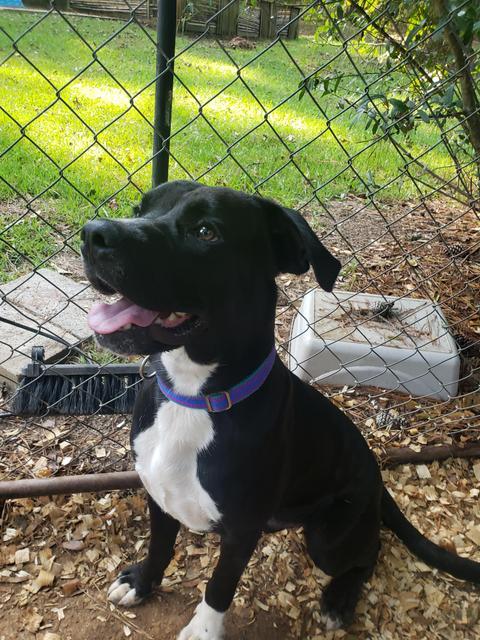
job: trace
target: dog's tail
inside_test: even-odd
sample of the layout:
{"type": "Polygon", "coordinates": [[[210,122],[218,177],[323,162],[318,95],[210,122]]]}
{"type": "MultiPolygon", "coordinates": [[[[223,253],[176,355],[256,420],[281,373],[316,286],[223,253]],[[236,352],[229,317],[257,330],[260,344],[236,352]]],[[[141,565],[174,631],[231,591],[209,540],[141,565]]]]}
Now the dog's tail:
{"type": "Polygon", "coordinates": [[[427,564],[443,571],[457,578],[478,584],[480,584],[480,563],[455,555],[432,542],[422,535],[405,517],[385,487],[382,498],[382,519],[385,525],[395,533],[404,543],[411,552],[427,564]]]}

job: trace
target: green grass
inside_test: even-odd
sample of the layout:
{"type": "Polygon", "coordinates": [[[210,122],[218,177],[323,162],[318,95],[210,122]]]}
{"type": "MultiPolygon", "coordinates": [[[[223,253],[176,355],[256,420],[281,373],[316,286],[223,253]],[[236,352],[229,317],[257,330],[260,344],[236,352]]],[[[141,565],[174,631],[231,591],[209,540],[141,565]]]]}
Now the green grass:
{"type": "MultiPolygon", "coordinates": [[[[60,16],[52,15],[42,20],[41,15],[0,11],[0,105],[9,115],[0,110],[0,201],[17,200],[16,190],[29,198],[38,197],[31,207],[47,205],[50,231],[31,214],[17,221],[0,211],[0,238],[9,242],[0,249],[0,277],[13,276],[40,263],[97,211],[101,216],[126,215],[139,196],[138,188],[147,189],[151,181],[151,128],[130,104],[130,95],[136,108],[151,120],[154,102],[154,87],[143,88],[154,80],[155,68],[155,48],[139,27],[130,26],[97,51],[95,63],[90,50],[60,16]],[[50,80],[50,84],[23,58],[22,53],[50,80]],[[26,253],[31,261],[23,261],[17,252],[26,253]],[[113,207],[104,204],[115,193],[113,207]],[[19,53],[12,56],[12,39],[19,53]],[[88,69],[72,80],[88,64],[88,69]],[[112,80],[105,68],[119,81],[112,80]],[[35,145],[47,153],[48,159],[35,145]]],[[[237,75],[237,69],[214,41],[201,41],[179,57],[174,71],[204,106],[201,113],[221,135],[225,144],[199,113],[198,105],[181,82],[176,81],[172,127],[176,134],[170,147],[176,159],[170,166],[170,179],[188,177],[182,167],[208,184],[252,190],[253,184],[236,162],[240,163],[258,184],[289,161],[289,154],[301,148],[316,136],[320,138],[295,155],[295,161],[326,201],[350,192],[365,193],[362,179],[382,186],[400,173],[401,161],[390,143],[380,142],[364,152],[368,136],[362,123],[352,124],[350,115],[339,116],[336,96],[318,97],[323,114],[308,96],[299,102],[297,94],[271,113],[268,120],[287,145],[286,149],[265,121],[263,108],[271,110],[296,90],[302,77],[281,46],[277,45],[242,70],[241,76],[251,93],[237,75]],[[225,143],[231,146],[231,156],[214,167],[226,154],[225,143]],[[348,155],[356,155],[350,167],[347,163],[348,155]],[[246,138],[241,136],[257,126],[246,138]]],[[[337,57],[339,46],[314,43],[312,39],[302,38],[286,45],[304,73],[315,69],[323,60],[326,73],[342,71],[354,72],[345,56],[337,57]]],[[[291,163],[260,187],[263,194],[295,207],[309,200],[313,189],[291,163]]],[[[92,49],[97,48],[125,24],[117,21],[68,17],[92,49]]],[[[407,143],[412,152],[419,154],[436,142],[439,134],[432,125],[422,124],[407,143]]],[[[409,198],[417,191],[408,179],[399,179],[380,193],[379,198],[409,198]]],[[[448,156],[441,146],[423,159],[433,167],[449,164],[448,156]]],[[[232,50],[231,54],[240,66],[252,59],[257,52],[232,50]]],[[[357,59],[363,71],[373,70],[374,63],[357,59]]],[[[178,38],[177,53],[190,44],[191,40],[178,38]]],[[[392,77],[388,82],[401,84],[401,77],[392,77]]],[[[362,86],[357,79],[349,89],[362,86]]]]}

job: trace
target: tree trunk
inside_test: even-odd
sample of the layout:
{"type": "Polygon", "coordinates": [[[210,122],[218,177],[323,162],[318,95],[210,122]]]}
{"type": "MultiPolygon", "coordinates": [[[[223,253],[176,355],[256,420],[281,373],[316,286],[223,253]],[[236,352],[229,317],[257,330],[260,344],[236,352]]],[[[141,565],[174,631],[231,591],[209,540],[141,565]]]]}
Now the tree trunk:
{"type": "Polygon", "coordinates": [[[460,80],[460,84],[463,107],[463,111],[466,118],[465,124],[465,128],[468,134],[470,142],[476,154],[476,162],[479,179],[480,181],[480,101],[477,95],[475,85],[472,74],[470,58],[457,31],[452,16],[449,17],[449,12],[445,0],[433,0],[433,7],[438,20],[445,22],[444,31],[444,36],[455,61],[455,68],[460,80]]]}

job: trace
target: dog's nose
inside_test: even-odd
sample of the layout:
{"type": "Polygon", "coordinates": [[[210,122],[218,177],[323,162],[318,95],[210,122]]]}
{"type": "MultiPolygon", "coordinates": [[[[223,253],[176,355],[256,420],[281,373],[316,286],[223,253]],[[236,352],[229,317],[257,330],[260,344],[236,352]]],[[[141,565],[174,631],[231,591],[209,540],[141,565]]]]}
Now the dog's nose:
{"type": "Polygon", "coordinates": [[[112,221],[101,219],[88,222],[83,228],[81,232],[81,239],[85,247],[92,251],[114,249],[120,244],[120,235],[118,226],[112,221]]]}

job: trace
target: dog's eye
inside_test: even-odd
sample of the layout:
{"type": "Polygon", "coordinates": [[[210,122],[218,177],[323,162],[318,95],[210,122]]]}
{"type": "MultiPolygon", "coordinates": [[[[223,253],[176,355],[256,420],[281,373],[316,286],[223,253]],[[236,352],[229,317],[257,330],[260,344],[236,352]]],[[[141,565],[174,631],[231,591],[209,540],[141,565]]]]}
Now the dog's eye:
{"type": "Polygon", "coordinates": [[[195,231],[195,236],[199,239],[208,242],[212,242],[218,239],[217,234],[214,229],[207,225],[201,224],[195,231]]]}

